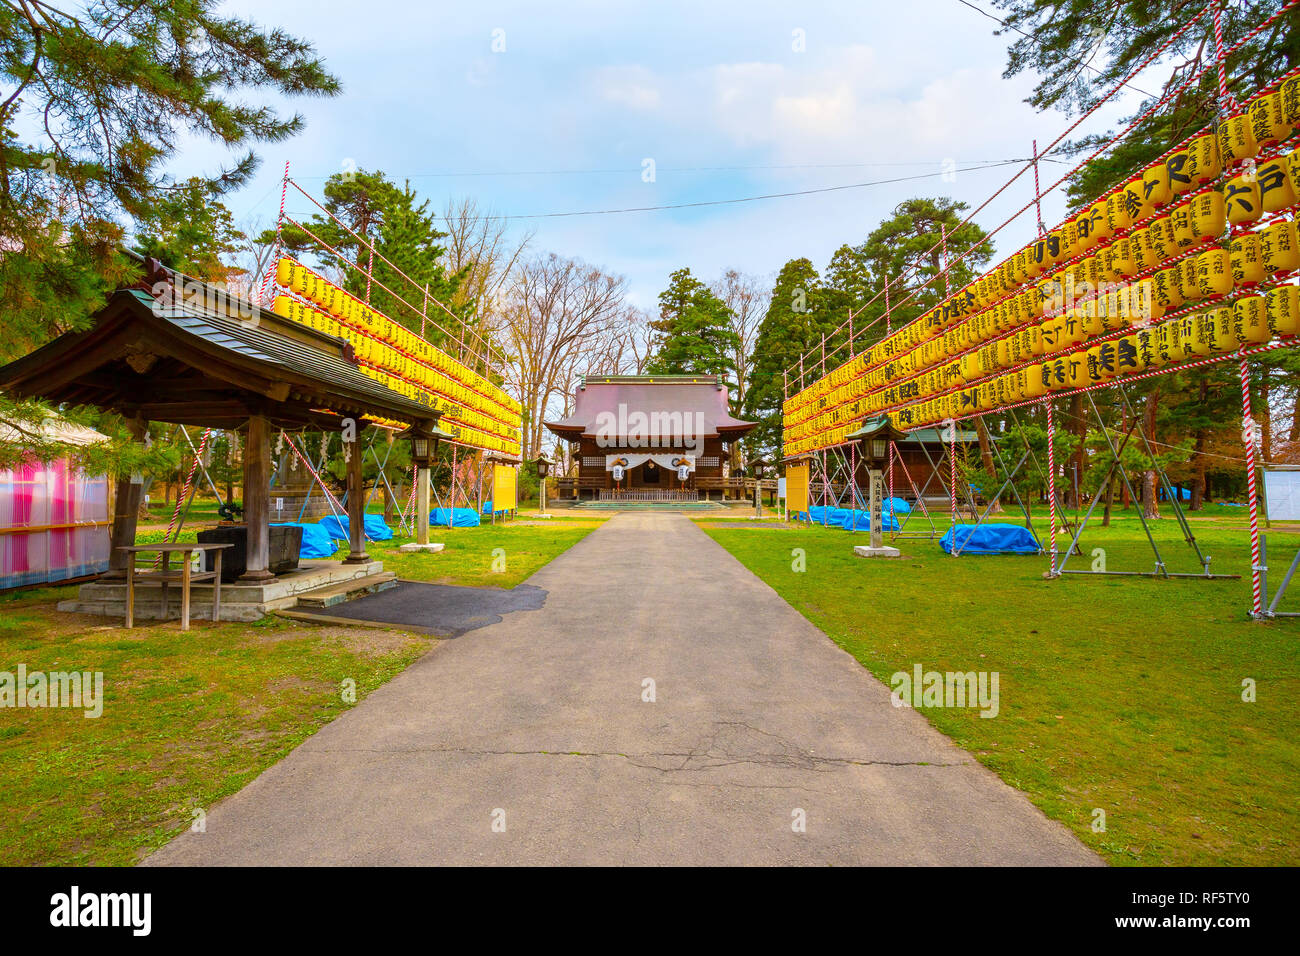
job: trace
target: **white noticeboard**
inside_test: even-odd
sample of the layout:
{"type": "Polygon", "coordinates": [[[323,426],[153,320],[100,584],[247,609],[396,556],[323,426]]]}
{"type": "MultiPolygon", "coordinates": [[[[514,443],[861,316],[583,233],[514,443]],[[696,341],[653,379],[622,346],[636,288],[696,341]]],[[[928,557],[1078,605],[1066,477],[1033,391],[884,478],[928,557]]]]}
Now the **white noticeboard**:
{"type": "Polygon", "coordinates": [[[1288,471],[1267,470],[1263,472],[1267,515],[1270,520],[1300,520],[1300,471],[1288,471]]]}
{"type": "Polygon", "coordinates": [[[778,478],[778,482],[777,497],[783,499],[787,497],[787,491],[786,478],[783,476],[778,478]]]}

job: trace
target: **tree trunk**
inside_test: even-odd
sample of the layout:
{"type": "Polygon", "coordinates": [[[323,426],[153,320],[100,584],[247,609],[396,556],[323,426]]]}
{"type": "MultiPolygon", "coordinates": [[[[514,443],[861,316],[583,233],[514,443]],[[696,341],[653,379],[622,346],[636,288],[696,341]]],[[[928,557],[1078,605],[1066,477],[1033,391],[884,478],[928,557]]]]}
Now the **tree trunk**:
{"type": "Polygon", "coordinates": [[[1261,443],[1261,463],[1266,463],[1272,460],[1272,429],[1268,387],[1257,390],[1252,388],[1252,415],[1260,423],[1261,443]]]}
{"type": "Polygon", "coordinates": [[[1104,490],[1105,496],[1102,526],[1105,527],[1109,526],[1110,521],[1115,488],[1115,479],[1113,475],[1109,480],[1104,490]]]}
{"type": "MultiPolygon", "coordinates": [[[[1203,428],[1197,430],[1196,434],[1193,459],[1194,477],[1192,489],[1190,507],[1190,511],[1198,511],[1203,508],[1206,495],[1206,472],[1205,457],[1203,453],[1207,430],[1203,428]]],[[[1208,378],[1202,377],[1199,390],[1199,400],[1203,407],[1207,400],[1208,394],[1208,378]]]]}
{"type": "Polygon", "coordinates": [[[1076,479],[1070,484],[1069,493],[1072,502],[1067,506],[1079,510],[1081,506],[1079,488],[1079,482],[1084,472],[1084,460],[1087,423],[1082,403],[1082,395],[1076,393],[1071,399],[1068,413],[1070,417],[1070,429],[1078,441],[1067,468],[1073,467],[1076,479]]]}
{"type": "MultiPolygon", "coordinates": [[[[1148,518],[1156,518],[1160,517],[1157,496],[1157,473],[1154,467],[1145,471],[1142,491],[1144,516],[1148,518]]],[[[1147,399],[1142,428],[1154,451],[1156,420],[1159,403],[1159,391],[1154,389],[1147,399]]]]}
{"type": "MultiPolygon", "coordinates": [[[[988,431],[983,416],[976,418],[976,427],[982,463],[984,469],[994,483],[994,487],[989,489],[988,494],[992,495],[1000,483],[998,474],[995,468],[992,456],[988,431]]],[[[989,499],[989,514],[1001,513],[1003,509],[998,498],[994,497],[989,499]]]]}
{"type": "MultiPolygon", "coordinates": [[[[1131,505],[1128,482],[1123,482],[1120,487],[1121,502],[1123,509],[1127,511],[1131,505]]],[[[1126,411],[1121,414],[1121,421],[1120,436],[1127,434],[1129,424],[1127,418],[1127,413],[1126,411]]]]}

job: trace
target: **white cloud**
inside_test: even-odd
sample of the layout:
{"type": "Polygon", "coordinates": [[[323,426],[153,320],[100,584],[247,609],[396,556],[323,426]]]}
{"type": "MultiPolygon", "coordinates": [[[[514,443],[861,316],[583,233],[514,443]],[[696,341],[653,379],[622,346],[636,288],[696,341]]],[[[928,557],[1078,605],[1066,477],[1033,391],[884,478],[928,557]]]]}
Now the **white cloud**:
{"type": "Polygon", "coordinates": [[[655,111],[661,104],[661,96],[655,76],[646,68],[639,66],[605,67],[594,72],[593,83],[600,97],[605,101],[638,111],[655,111]]]}

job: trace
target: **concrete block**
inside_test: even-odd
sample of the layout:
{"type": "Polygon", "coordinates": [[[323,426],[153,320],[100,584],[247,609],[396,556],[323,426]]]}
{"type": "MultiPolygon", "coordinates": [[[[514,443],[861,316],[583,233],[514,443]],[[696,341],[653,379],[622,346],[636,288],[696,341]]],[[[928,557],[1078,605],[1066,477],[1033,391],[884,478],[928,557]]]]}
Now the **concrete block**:
{"type": "Polygon", "coordinates": [[[901,557],[901,552],[896,548],[888,546],[883,546],[876,548],[869,546],[854,546],[854,553],[856,556],[867,557],[890,558],[897,558],[901,557]]]}

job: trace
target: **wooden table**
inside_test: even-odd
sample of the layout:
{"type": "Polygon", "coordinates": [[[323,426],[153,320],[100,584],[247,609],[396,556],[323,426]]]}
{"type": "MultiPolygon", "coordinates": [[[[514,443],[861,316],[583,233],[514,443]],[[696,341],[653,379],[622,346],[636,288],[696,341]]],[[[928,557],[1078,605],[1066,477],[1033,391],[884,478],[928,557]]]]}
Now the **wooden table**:
{"type": "Polygon", "coordinates": [[[218,621],[220,601],[222,550],[234,546],[228,543],[195,543],[191,542],[136,545],[119,547],[119,551],[127,553],[126,580],[127,593],[126,598],[125,625],[128,629],[133,627],[136,574],[135,555],[143,553],[158,553],[162,555],[162,570],[142,573],[139,577],[161,581],[161,616],[164,621],[167,615],[167,584],[178,580],[181,584],[182,607],[181,630],[189,630],[191,583],[213,580],[212,622],[218,621]],[[214,553],[214,571],[191,571],[191,555],[196,552],[202,553],[210,551],[214,553]],[[169,567],[171,553],[181,553],[183,560],[180,568],[173,570],[169,567]]]}

